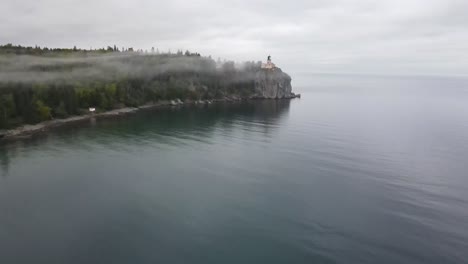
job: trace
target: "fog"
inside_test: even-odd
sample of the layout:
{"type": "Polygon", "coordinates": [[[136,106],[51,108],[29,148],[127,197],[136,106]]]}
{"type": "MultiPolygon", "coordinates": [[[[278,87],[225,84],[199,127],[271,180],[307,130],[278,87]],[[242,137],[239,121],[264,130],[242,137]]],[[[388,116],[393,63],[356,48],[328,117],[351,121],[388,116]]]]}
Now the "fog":
{"type": "Polygon", "coordinates": [[[291,74],[297,83],[305,80],[310,72],[406,75],[468,75],[468,17],[465,13],[468,8],[468,0],[384,0],[380,1],[358,0],[298,0],[288,1],[270,0],[210,1],[204,0],[184,1],[180,0],[168,1],[138,0],[134,1],[110,0],[91,1],[87,0],[46,0],[24,1],[3,0],[0,12],[0,43],[15,43],[23,45],[58,47],[100,48],[115,44],[119,47],[131,47],[145,49],[158,48],[162,51],[188,49],[211,57],[239,61],[264,60],[271,54],[274,62],[285,71],[291,74]]]}
{"type": "Polygon", "coordinates": [[[75,82],[87,82],[96,80],[105,81],[110,81],[123,78],[151,79],[164,74],[178,74],[182,73],[199,74],[206,76],[217,75],[224,73],[241,73],[239,74],[230,74],[228,81],[237,82],[254,81],[256,69],[260,62],[250,62],[216,61],[208,57],[193,55],[189,56],[172,54],[158,54],[134,52],[114,52],[105,54],[76,52],[68,56],[60,55],[46,56],[14,55],[0,56],[0,82],[38,83],[62,81],[75,82]]]}
{"type": "Polygon", "coordinates": [[[141,77],[150,76],[154,76],[168,72],[207,72],[212,71],[216,68],[208,67],[210,60],[204,58],[200,58],[180,56],[168,56],[129,54],[113,54],[82,56],[56,57],[42,57],[25,55],[15,56],[0,57],[0,82],[49,82],[63,79],[80,81],[93,80],[110,80],[116,77],[135,76],[141,77]]]}

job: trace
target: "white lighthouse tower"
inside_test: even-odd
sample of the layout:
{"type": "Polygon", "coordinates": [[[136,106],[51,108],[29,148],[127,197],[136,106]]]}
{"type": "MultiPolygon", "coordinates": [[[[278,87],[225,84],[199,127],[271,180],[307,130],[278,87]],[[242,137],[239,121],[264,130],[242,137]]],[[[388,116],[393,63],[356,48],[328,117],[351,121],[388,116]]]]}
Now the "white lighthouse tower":
{"type": "Polygon", "coordinates": [[[264,69],[268,69],[272,70],[272,69],[276,68],[276,65],[273,63],[272,63],[270,54],[267,58],[267,63],[262,63],[262,64],[261,68],[264,69]]]}

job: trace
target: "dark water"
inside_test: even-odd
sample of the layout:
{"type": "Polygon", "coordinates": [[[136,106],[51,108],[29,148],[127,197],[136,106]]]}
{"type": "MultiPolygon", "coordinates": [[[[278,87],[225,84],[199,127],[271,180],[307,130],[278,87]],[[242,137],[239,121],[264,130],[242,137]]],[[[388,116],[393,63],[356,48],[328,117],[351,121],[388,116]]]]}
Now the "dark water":
{"type": "Polygon", "coordinates": [[[263,102],[149,111],[118,120],[100,120],[54,132],[41,138],[0,146],[0,263],[355,263],[466,263],[468,259],[468,81],[463,79],[429,78],[363,78],[336,76],[315,76],[300,100],[263,102]]]}

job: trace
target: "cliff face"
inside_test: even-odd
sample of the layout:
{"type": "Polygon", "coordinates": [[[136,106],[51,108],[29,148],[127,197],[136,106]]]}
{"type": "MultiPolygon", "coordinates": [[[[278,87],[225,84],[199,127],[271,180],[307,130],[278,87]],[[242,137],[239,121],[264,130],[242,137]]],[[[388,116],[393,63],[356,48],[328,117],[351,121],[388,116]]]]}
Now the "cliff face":
{"type": "Polygon", "coordinates": [[[280,68],[274,68],[272,69],[262,69],[256,73],[255,80],[255,97],[258,98],[272,99],[293,98],[297,96],[293,93],[292,94],[291,78],[287,73],[282,72],[280,68]]]}

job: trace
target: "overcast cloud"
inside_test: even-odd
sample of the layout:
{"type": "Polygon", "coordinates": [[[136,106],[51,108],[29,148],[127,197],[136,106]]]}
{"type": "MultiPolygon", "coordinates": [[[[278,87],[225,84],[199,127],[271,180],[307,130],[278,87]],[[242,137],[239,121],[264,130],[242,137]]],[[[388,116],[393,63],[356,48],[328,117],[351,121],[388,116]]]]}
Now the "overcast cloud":
{"type": "Polygon", "coordinates": [[[0,43],[9,43],[55,47],[102,47],[115,44],[119,47],[130,47],[148,49],[154,46],[162,50],[188,49],[207,55],[240,61],[249,60],[264,60],[268,54],[272,55],[274,62],[294,77],[302,78],[309,72],[436,75],[468,75],[468,0],[314,0],[291,1],[280,0],[241,0],[237,1],[179,0],[166,1],[144,0],[32,0],[28,1],[0,0],[0,43]]]}

